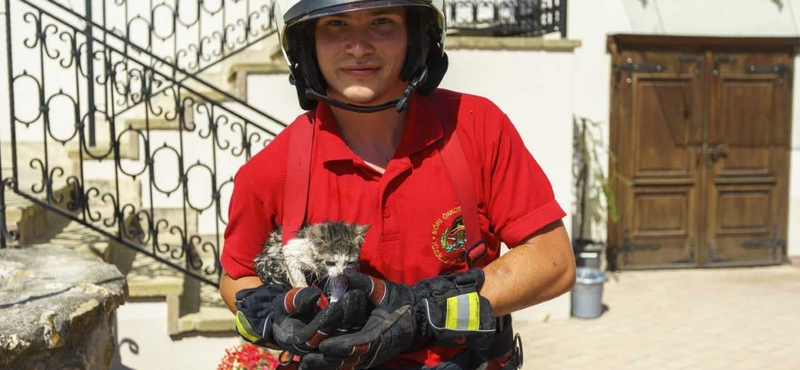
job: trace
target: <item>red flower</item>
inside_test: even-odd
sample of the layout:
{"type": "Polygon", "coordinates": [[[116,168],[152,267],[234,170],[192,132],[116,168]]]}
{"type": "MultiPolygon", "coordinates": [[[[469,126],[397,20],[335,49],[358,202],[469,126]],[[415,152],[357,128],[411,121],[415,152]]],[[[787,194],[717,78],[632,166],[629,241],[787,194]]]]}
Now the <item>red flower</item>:
{"type": "Polygon", "coordinates": [[[232,349],[225,349],[225,355],[217,369],[220,370],[275,370],[278,366],[278,360],[268,351],[252,344],[247,343],[232,349]]]}

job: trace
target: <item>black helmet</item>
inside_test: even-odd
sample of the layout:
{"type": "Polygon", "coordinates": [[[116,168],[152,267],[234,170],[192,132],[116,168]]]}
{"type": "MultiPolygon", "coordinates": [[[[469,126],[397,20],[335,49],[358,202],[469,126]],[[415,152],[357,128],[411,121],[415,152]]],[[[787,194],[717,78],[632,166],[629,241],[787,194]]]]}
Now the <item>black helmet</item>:
{"type": "Polygon", "coordinates": [[[300,106],[306,110],[315,109],[318,100],[324,101],[334,106],[358,112],[374,112],[393,107],[399,112],[406,108],[408,98],[415,89],[424,96],[432,93],[440,83],[448,67],[448,62],[444,47],[446,29],[443,0],[275,0],[273,7],[281,48],[290,70],[290,80],[296,87],[300,106]],[[327,86],[317,64],[312,24],[307,21],[330,15],[353,11],[398,6],[408,6],[408,48],[405,61],[400,76],[403,81],[411,81],[402,98],[374,106],[358,106],[349,104],[327,97],[327,86]]]}

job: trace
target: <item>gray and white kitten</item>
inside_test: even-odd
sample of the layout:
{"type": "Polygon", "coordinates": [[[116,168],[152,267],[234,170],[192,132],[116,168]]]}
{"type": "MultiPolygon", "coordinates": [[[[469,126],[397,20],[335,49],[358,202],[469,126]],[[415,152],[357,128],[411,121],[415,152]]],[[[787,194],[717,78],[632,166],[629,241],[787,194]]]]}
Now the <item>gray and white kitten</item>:
{"type": "Polygon", "coordinates": [[[327,222],[305,226],[298,231],[293,239],[282,246],[283,239],[282,230],[279,226],[265,242],[262,252],[255,259],[255,270],[263,283],[279,283],[297,287],[307,287],[309,281],[316,281],[322,284],[321,288],[327,295],[331,302],[335,302],[345,292],[347,284],[343,274],[345,267],[356,267],[359,258],[360,250],[369,226],[363,225],[347,224],[343,222],[327,222]]]}

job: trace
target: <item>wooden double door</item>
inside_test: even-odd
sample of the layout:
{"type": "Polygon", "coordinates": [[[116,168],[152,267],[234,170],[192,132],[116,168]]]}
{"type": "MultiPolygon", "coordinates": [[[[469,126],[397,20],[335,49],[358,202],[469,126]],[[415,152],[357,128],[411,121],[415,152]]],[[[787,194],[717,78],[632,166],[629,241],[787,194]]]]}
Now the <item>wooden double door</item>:
{"type": "Polygon", "coordinates": [[[617,223],[609,223],[609,245],[620,269],[753,265],[776,264],[785,261],[788,218],[791,128],[792,70],[798,39],[771,39],[765,44],[752,39],[714,38],[610,36],[609,49],[612,55],[611,100],[611,183],[621,218],[617,223]]]}

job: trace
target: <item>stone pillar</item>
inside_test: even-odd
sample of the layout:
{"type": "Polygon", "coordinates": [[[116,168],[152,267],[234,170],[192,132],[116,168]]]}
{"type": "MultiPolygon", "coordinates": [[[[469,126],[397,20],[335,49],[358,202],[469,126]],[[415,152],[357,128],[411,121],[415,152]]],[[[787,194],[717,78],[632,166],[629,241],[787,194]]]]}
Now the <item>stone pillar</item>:
{"type": "Polygon", "coordinates": [[[114,344],[112,331],[114,310],[127,298],[127,285],[124,278],[116,268],[97,259],[61,246],[43,245],[17,249],[0,249],[0,368],[34,370],[43,369],[109,369],[113,358],[114,344]]]}

